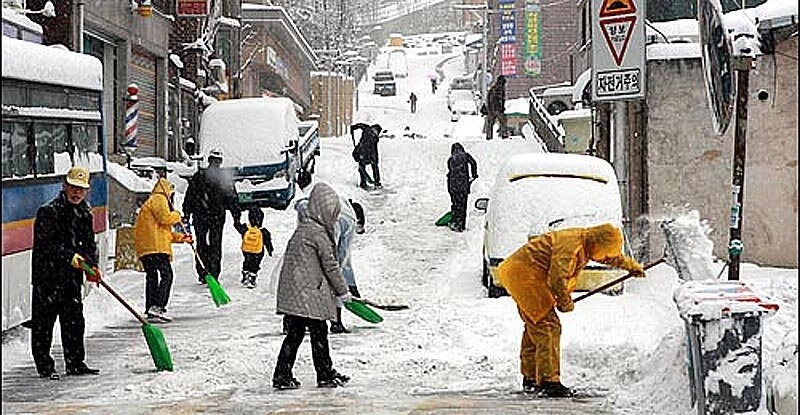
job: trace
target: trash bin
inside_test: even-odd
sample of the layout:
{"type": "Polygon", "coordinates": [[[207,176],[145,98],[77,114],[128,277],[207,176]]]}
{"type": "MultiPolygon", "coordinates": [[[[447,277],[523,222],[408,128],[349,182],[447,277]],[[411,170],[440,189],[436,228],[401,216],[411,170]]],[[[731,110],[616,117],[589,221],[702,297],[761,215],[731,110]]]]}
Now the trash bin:
{"type": "Polygon", "coordinates": [[[674,297],[681,317],[685,323],[687,339],[687,364],[690,381],[691,402],[697,409],[698,415],[716,415],[740,413],[754,411],[759,408],[762,394],[762,319],[778,310],[778,305],[766,296],[759,295],[746,284],[740,281],[696,280],[686,282],[675,290],[674,297]]]}

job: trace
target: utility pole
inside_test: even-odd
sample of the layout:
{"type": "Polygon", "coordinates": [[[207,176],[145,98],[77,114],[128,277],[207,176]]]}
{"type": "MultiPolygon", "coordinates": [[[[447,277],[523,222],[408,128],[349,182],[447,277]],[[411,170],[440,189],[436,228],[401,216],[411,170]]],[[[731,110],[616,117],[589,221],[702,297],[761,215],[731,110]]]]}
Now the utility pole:
{"type": "Polygon", "coordinates": [[[745,55],[733,57],[732,61],[736,75],[736,113],[734,139],[734,148],[732,172],[732,200],[730,221],[729,257],[728,280],[739,280],[740,264],[740,259],[743,248],[741,237],[742,223],[742,209],[744,198],[745,160],[746,152],[746,138],[748,111],[749,83],[749,73],[752,63],[752,57],[745,55]]]}

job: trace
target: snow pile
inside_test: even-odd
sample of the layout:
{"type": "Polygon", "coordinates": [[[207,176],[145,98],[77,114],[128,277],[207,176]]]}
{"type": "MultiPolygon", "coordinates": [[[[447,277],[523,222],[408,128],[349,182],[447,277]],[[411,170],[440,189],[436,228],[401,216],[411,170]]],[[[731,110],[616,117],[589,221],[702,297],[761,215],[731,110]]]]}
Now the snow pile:
{"type": "Polygon", "coordinates": [[[693,210],[664,221],[659,224],[663,230],[667,240],[667,261],[678,273],[679,277],[685,280],[698,280],[714,278],[716,274],[712,271],[713,265],[713,243],[708,236],[711,230],[707,222],[701,222],[698,210],[693,210]]]}
{"type": "Polygon", "coordinates": [[[125,188],[133,192],[143,192],[150,193],[157,182],[155,179],[149,179],[140,177],[136,173],[122,165],[109,161],[107,164],[108,174],[125,188]]]}

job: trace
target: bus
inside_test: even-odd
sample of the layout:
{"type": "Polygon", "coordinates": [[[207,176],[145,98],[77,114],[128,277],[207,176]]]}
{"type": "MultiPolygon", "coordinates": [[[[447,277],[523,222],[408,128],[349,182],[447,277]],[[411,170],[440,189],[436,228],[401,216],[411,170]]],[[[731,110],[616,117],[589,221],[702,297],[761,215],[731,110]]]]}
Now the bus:
{"type": "MultiPolygon", "coordinates": [[[[101,269],[105,269],[108,250],[106,239],[108,195],[106,148],[103,138],[103,117],[101,109],[103,83],[101,62],[93,56],[68,51],[64,46],[47,46],[3,36],[2,43],[2,326],[3,332],[31,319],[31,264],[34,220],[38,208],[56,197],[61,189],[67,170],[76,165],[88,168],[91,174],[91,190],[86,198],[92,207],[95,237],[98,245],[101,269]]],[[[88,294],[88,283],[83,294],[88,294]]]]}

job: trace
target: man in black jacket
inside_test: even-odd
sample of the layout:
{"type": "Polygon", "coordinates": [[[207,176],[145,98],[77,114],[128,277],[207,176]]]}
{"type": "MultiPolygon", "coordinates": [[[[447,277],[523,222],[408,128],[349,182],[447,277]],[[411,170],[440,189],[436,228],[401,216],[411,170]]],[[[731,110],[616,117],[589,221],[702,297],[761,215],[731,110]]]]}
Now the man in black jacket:
{"type": "Polygon", "coordinates": [[[493,137],[494,122],[499,121],[499,132],[502,138],[508,138],[507,120],[505,113],[505,92],[506,78],[501,74],[487,93],[487,111],[485,127],[486,139],[490,141],[493,137]]]}
{"type": "Polygon", "coordinates": [[[360,181],[359,186],[363,189],[367,189],[367,182],[372,181],[377,188],[382,187],[380,177],[380,173],[378,163],[378,144],[379,138],[382,128],[379,124],[369,125],[362,123],[351,125],[351,135],[356,130],[361,130],[362,134],[360,139],[354,150],[353,155],[359,165],[359,169],[360,181]],[[371,165],[373,175],[371,181],[366,171],[366,165],[371,165]]]}
{"type": "Polygon", "coordinates": [[[85,321],[83,314],[82,294],[84,263],[91,265],[94,274],[86,273],[87,280],[100,283],[100,273],[97,268],[98,258],[98,249],[94,238],[93,219],[90,206],[85,199],[90,187],[90,172],[84,167],[74,167],[69,170],[60,193],[55,199],[38,209],[34,225],[34,237],[32,255],[32,317],[27,326],[31,328],[31,350],[37,371],[41,377],[56,380],[60,378],[50,353],[55,320],[59,318],[66,371],[68,375],[98,374],[100,370],[87,367],[85,363],[85,350],[84,343],[85,321]]]}
{"type": "Polygon", "coordinates": [[[222,161],[222,150],[213,148],[208,155],[208,168],[198,170],[191,178],[183,201],[184,223],[192,219],[194,226],[198,254],[206,267],[205,271],[197,258],[195,263],[199,282],[205,283],[205,272],[209,273],[218,280],[221,272],[222,244],[222,232],[225,221],[225,211],[230,210],[235,224],[240,222],[241,212],[238,202],[238,197],[233,182],[233,178],[220,169],[222,161]]]}
{"type": "Polygon", "coordinates": [[[452,218],[450,224],[450,229],[459,232],[464,231],[466,219],[466,209],[468,197],[471,182],[478,178],[477,169],[477,164],[474,158],[470,154],[465,151],[463,146],[459,143],[453,143],[451,147],[451,155],[448,160],[448,171],[447,175],[448,183],[448,190],[451,200],[451,206],[452,218]]]}

